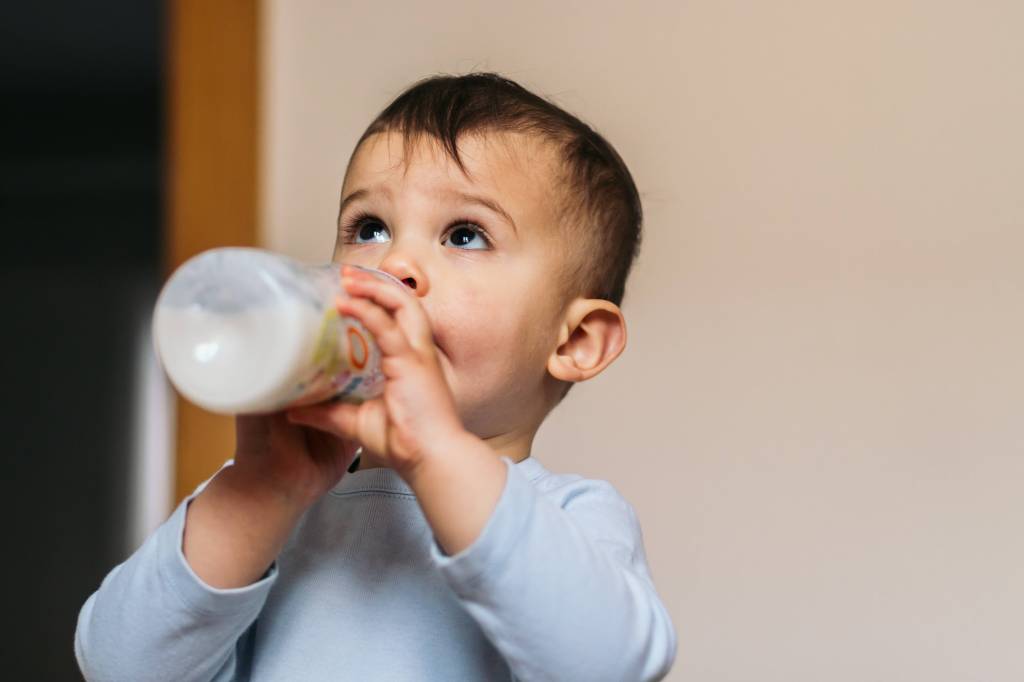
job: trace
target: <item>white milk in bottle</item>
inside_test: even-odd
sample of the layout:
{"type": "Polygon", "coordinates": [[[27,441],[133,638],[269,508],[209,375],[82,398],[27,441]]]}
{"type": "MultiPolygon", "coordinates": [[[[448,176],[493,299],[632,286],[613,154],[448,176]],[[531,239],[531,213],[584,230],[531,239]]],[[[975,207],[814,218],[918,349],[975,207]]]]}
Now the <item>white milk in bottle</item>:
{"type": "MultiPolygon", "coordinates": [[[[162,289],[154,313],[153,328],[158,357],[169,379],[182,396],[205,409],[222,414],[263,413],[333,398],[358,401],[379,395],[383,385],[379,352],[370,334],[356,319],[340,316],[335,309],[335,298],[346,295],[341,286],[339,265],[308,266],[281,255],[249,247],[228,247],[203,252],[178,268],[162,289]]],[[[369,271],[404,287],[398,280],[378,271],[369,271]]]]}

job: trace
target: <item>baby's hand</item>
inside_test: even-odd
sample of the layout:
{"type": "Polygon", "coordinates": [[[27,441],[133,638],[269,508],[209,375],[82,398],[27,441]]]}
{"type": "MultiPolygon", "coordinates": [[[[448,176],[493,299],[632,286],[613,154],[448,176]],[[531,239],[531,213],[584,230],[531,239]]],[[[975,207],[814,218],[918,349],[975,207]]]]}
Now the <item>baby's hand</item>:
{"type": "Polygon", "coordinates": [[[433,452],[440,452],[465,433],[433,343],[433,335],[425,312],[417,298],[394,284],[347,267],[343,271],[344,285],[351,298],[337,300],[338,313],[358,318],[375,338],[382,354],[382,368],[386,381],[382,397],[356,405],[340,403],[326,403],[287,410],[289,420],[332,433],[338,437],[357,441],[404,477],[410,476],[425,458],[433,452]]]}
{"type": "Polygon", "coordinates": [[[279,498],[286,500],[298,508],[308,507],[341,479],[355,457],[358,444],[346,439],[339,439],[320,430],[291,423],[287,419],[285,410],[268,414],[236,415],[236,446],[234,465],[238,472],[247,474],[248,480],[276,493],[279,498]]]}

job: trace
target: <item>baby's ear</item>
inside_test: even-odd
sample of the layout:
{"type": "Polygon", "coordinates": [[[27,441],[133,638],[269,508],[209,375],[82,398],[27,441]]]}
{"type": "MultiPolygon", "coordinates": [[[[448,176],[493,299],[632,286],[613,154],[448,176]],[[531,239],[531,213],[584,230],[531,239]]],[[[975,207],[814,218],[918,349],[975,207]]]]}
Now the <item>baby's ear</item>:
{"type": "Polygon", "coordinates": [[[578,298],[569,305],[559,331],[558,346],[549,358],[547,365],[548,372],[555,378],[563,381],[576,382],[584,381],[600,373],[620,355],[626,345],[626,326],[620,307],[607,300],[578,298]]]}

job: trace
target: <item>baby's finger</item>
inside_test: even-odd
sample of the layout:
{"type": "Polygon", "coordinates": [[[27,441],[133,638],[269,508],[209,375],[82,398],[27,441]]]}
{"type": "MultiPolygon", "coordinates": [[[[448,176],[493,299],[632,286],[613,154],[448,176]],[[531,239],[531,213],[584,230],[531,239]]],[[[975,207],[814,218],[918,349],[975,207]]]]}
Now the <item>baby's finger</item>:
{"type": "Polygon", "coordinates": [[[431,347],[433,337],[429,321],[422,307],[415,298],[391,283],[379,280],[365,275],[358,278],[352,278],[346,275],[343,281],[346,290],[349,294],[371,300],[395,315],[396,319],[405,331],[410,342],[420,351],[431,347]]]}
{"type": "Polygon", "coordinates": [[[386,444],[387,432],[386,414],[380,400],[373,400],[359,405],[347,403],[319,403],[305,407],[297,407],[287,411],[288,421],[308,426],[326,432],[344,439],[356,441],[372,452],[382,452],[386,444]]]}
{"type": "Polygon", "coordinates": [[[404,333],[391,315],[383,308],[370,300],[362,298],[339,298],[336,303],[336,307],[339,313],[352,316],[358,319],[374,337],[381,350],[385,355],[394,356],[406,354],[411,349],[404,333]]]}
{"type": "Polygon", "coordinates": [[[318,404],[292,408],[286,411],[288,422],[299,423],[331,433],[342,438],[353,440],[358,440],[357,433],[358,418],[356,413],[360,405],[343,403],[318,404]]]}
{"type": "Polygon", "coordinates": [[[397,312],[407,307],[416,305],[415,298],[406,290],[393,283],[362,274],[361,276],[354,277],[347,275],[342,278],[343,286],[348,293],[369,298],[391,312],[397,312]]]}

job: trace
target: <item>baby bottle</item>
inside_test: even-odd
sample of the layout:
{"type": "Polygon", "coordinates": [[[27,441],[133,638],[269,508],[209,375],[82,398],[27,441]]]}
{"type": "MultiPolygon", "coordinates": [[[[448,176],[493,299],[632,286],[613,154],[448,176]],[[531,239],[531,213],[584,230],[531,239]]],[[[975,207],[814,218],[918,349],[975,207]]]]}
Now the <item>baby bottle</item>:
{"type": "MultiPolygon", "coordinates": [[[[172,385],[188,400],[212,412],[224,414],[266,413],[330,399],[358,402],[380,395],[385,381],[380,369],[380,352],[366,328],[355,318],[340,315],[335,308],[336,297],[347,295],[341,283],[340,264],[307,265],[279,254],[247,246],[210,249],[186,261],[171,275],[158,296],[153,317],[153,333],[157,356],[172,385]]],[[[359,268],[403,286],[400,281],[381,271],[359,268]]]]}

